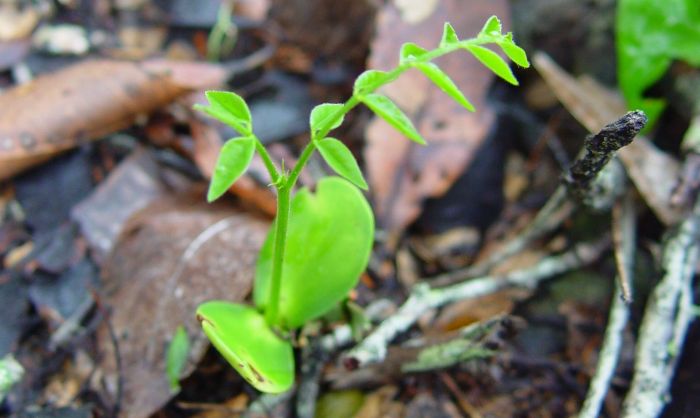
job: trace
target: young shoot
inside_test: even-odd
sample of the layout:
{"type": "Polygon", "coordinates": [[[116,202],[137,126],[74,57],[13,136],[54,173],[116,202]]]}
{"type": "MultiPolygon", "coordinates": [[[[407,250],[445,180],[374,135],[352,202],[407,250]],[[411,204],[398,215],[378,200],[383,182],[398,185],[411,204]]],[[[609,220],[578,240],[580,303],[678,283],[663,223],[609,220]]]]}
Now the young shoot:
{"type": "Polygon", "coordinates": [[[289,172],[277,166],[253,130],[253,122],[246,102],[233,92],[207,91],[208,106],[196,105],[195,108],[232,127],[240,135],[227,141],[221,149],[207,197],[210,202],[223,195],[246,170],[256,152],[262,158],[277,192],[277,214],[257,260],[253,296],[254,307],[222,301],[210,301],[198,306],[197,317],[205,333],[217,349],[244,378],[261,392],[278,393],[288,390],[294,383],[294,358],[290,332],[325,314],[345,299],[368,264],[374,236],[374,220],[371,208],[360,190],[367,190],[368,186],[359,167],[350,150],[338,139],[329,136],[330,132],[341,125],[346,114],[359,104],[366,106],[409,139],[420,144],[426,143],[411,121],[391,99],[377,92],[378,88],[392,81],[411,68],[419,70],[450,97],[469,111],[476,110],[447,74],[431,61],[441,56],[459,50],[467,51],[498,76],[514,85],[518,84],[507,62],[489,47],[497,47],[513,62],[523,67],[530,66],[525,52],[514,43],[511,33],[503,34],[500,21],[493,15],[475,38],[460,40],[450,24],[446,22],[440,44],[431,51],[409,42],[400,49],[398,65],[390,71],[367,70],[355,82],[352,96],[345,103],[317,105],[310,114],[310,139],[295,166],[289,172]],[[306,188],[293,193],[301,172],[316,149],[337,175],[320,179],[314,193],[306,188]]]}

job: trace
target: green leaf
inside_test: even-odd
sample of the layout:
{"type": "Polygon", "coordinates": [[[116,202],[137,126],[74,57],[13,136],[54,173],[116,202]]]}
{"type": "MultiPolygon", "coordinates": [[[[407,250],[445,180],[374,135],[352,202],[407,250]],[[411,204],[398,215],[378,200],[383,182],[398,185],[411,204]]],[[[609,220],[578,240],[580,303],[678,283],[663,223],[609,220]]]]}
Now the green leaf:
{"type": "Polygon", "coordinates": [[[408,42],[402,45],[400,52],[400,63],[404,63],[418,58],[428,51],[414,43],[408,42]]]}
{"type": "Polygon", "coordinates": [[[668,0],[664,1],[642,0],[619,0],[615,21],[618,70],[618,80],[629,109],[641,109],[647,114],[649,121],[646,127],[651,127],[658,118],[666,105],[664,100],[644,97],[644,92],[666,72],[674,60],[682,60],[694,66],[700,66],[700,9],[696,0],[668,0]]]}
{"type": "Polygon", "coordinates": [[[432,63],[417,63],[416,67],[422,72],[435,84],[454,100],[470,111],[475,111],[474,107],[466,98],[449,76],[445,73],[436,65],[432,63]]]}
{"type": "Polygon", "coordinates": [[[357,78],[354,84],[353,95],[360,97],[365,95],[371,93],[381,86],[393,80],[395,78],[387,79],[387,72],[376,70],[366,70],[357,78]]]}
{"type": "Polygon", "coordinates": [[[361,98],[361,101],[375,113],[391,125],[410,139],[421,144],[425,144],[425,141],[417,131],[410,120],[388,97],[377,94],[369,94],[361,98]]]}
{"type": "Polygon", "coordinates": [[[168,347],[166,357],[166,373],[172,391],[176,392],[180,390],[179,379],[183,369],[186,364],[190,345],[188,336],[183,326],[178,326],[178,327],[168,347]]]}
{"type": "MultiPolygon", "coordinates": [[[[374,220],[371,208],[361,192],[349,182],[338,177],[325,177],[318,182],[316,194],[305,188],[299,191],[292,200],[281,283],[278,325],[287,329],[298,328],[308,321],[317,318],[325,313],[346,297],[348,293],[357,283],[368,262],[374,238],[374,220]]],[[[273,254],[274,224],[259,254],[256,269],[254,292],[254,300],[257,307],[264,312],[268,302],[273,254]]]]}
{"type": "Polygon", "coordinates": [[[489,18],[485,24],[480,32],[480,34],[488,35],[493,36],[499,36],[502,32],[502,28],[501,23],[497,16],[494,15],[489,18]]]}
{"type": "MultiPolygon", "coordinates": [[[[316,138],[319,131],[324,127],[330,123],[331,118],[335,116],[343,108],[343,104],[336,104],[324,103],[313,108],[310,115],[310,127],[312,134],[312,138],[316,138]]],[[[344,119],[344,115],[340,115],[342,116],[327,128],[330,130],[334,129],[341,125],[344,119]]]]}
{"type": "Polygon", "coordinates": [[[442,47],[455,44],[459,42],[459,39],[454,28],[450,23],[446,22],[444,26],[442,37],[439,45],[442,47]]]}
{"type": "Polygon", "coordinates": [[[197,104],[193,108],[206,113],[212,117],[224,123],[229,125],[241,134],[247,136],[252,135],[252,118],[248,107],[243,98],[236,94],[231,92],[219,91],[207,91],[205,94],[209,102],[208,106],[197,104]]]}
{"type": "Polygon", "coordinates": [[[323,158],[334,171],[354,184],[361,189],[367,190],[368,186],[363,176],[358,164],[350,150],[340,141],[334,138],[327,137],[316,142],[316,145],[323,158]]]}
{"type": "Polygon", "coordinates": [[[291,343],[278,337],[266,323],[263,315],[251,307],[223,301],[208,301],[197,308],[197,318],[205,333],[214,346],[231,365],[255,388],[265,393],[281,393],[290,389],[294,381],[294,357],[291,343]]]}
{"type": "Polygon", "coordinates": [[[496,53],[486,48],[476,45],[467,45],[466,48],[484,65],[497,75],[514,86],[519,84],[508,64],[496,53]]]}
{"type": "Polygon", "coordinates": [[[497,42],[503,51],[508,57],[511,60],[518,65],[524,68],[529,68],[530,64],[525,51],[520,47],[513,42],[512,37],[512,33],[509,32],[502,40],[497,42]]]}
{"type": "Polygon", "coordinates": [[[255,150],[255,139],[252,137],[239,137],[230,140],[225,143],[220,151],[219,155],[210,184],[207,196],[207,200],[211,202],[215,200],[225,193],[246,170],[252,160],[255,150]]]}

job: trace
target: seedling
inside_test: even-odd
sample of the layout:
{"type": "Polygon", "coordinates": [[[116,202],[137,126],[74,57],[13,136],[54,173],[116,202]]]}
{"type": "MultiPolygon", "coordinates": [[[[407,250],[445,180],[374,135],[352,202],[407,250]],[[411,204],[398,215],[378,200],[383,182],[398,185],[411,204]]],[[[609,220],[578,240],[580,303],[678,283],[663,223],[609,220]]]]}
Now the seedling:
{"type": "Polygon", "coordinates": [[[197,318],[214,346],[247,381],[262,392],[277,393],[288,390],[294,382],[294,361],[291,331],[325,314],[345,298],[367,266],[373,242],[374,222],[371,208],[359,189],[367,190],[367,184],[352,153],[341,141],[328,136],[329,132],[341,125],[346,114],[361,102],[411,140],[421,144],[425,142],[408,117],[387,97],[376,92],[378,88],[392,81],[411,68],[416,68],[453,99],[471,112],[475,109],[455,84],[432,60],[457,50],[466,50],[497,75],[513,85],[518,84],[509,66],[501,56],[483,45],[498,45],[508,58],[520,66],[530,66],[525,52],[513,42],[511,33],[502,34],[500,21],[493,15],[475,38],[460,41],[452,26],[446,22],[440,45],[431,51],[407,42],[401,48],[398,66],[390,71],[367,70],[355,80],[353,96],[342,104],[325,103],[315,107],[310,114],[310,138],[297,163],[290,171],[278,168],[254,132],[250,112],[244,100],[233,92],[206,91],[209,104],[194,107],[231,126],[241,136],[228,140],[221,150],[211,182],[207,198],[212,201],[223,195],[246,170],[256,152],[261,156],[277,192],[277,214],[257,261],[253,293],[254,307],[222,301],[211,301],[198,306],[197,318]],[[341,177],[327,177],[320,180],[314,193],[304,187],[292,196],[297,178],[316,149],[328,164],[341,177]]]}

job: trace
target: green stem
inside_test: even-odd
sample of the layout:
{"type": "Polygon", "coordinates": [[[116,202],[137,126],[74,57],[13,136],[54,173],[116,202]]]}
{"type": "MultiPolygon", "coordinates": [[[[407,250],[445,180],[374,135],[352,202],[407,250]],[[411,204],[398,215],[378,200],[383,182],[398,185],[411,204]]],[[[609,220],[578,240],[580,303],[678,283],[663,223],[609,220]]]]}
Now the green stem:
{"type": "Polygon", "coordinates": [[[262,143],[256,135],[252,134],[251,135],[255,140],[255,144],[256,150],[261,157],[268,171],[271,178],[272,184],[276,184],[279,182],[280,174],[271,157],[267,151],[262,143]]]}
{"type": "Polygon", "coordinates": [[[279,305],[281,282],[283,267],[287,229],[289,219],[290,205],[290,193],[291,189],[285,180],[284,183],[277,186],[277,215],[275,221],[275,231],[273,253],[273,263],[267,309],[265,313],[266,322],[271,326],[276,323],[279,309],[279,305]]]}

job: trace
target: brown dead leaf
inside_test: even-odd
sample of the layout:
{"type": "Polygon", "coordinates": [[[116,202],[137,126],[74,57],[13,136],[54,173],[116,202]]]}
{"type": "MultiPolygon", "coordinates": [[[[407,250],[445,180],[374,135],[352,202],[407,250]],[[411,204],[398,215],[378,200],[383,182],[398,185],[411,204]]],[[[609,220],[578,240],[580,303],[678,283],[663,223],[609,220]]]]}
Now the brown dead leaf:
{"type": "MultiPolygon", "coordinates": [[[[671,204],[672,196],[681,175],[681,166],[677,160],[657,148],[644,136],[638,135],[632,143],[620,149],[618,155],[634,184],[656,216],[666,225],[674,224],[683,218],[682,211],[671,204]]],[[[623,115],[627,110],[621,98],[589,77],[574,78],[557,65],[550,57],[543,53],[536,53],[532,62],[536,68],[562,103],[581,124],[592,133],[600,131],[602,127],[623,115]]]]}
{"type": "Polygon", "coordinates": [[[474,299],[463,300],[452,304],[444,308],[434,323],[431,331],[438,332],[453,331],[473,323],[486,320],[500,314],[506,314],[511,313],[516,301],[525,299],[532,294],[532,291],[525,289],[506,289],[501,291],[474,299]]]}
{"type": "Polygon", "coordinates": [[[165,350],[177,327],[183,324],[192,342],[185,374],[189,373],[204,353],[207,343],[194,317],[196,306],[206,300],[221,299],[241,302],[251,290],[256,255],[266,235],[268,222],[231,207],[201,203],[203,196],[168,197],[152,204],[131,218],[113,253],[105,265],[106,296],[105,301],[111,308],[110,324],[118,343],[121,366],[118,372],[113,344],[106,326],[102,328],[99,338],[100,347],[103,351],[101,366],[106,373],[108,386],[115,393],[120,375],[123,383],[123,395],[120,403],[123,417],[147,417],[169,400],[172,395],[165,373],[165,350]]]}
{"type": "MultiPolygon", "coordinates": [[[[437,62],[452,78],[478,110],[471,114],[435,87],[419,72],[409,72],[381,90],[390,97],[405,111],[428,142],[428,146],[419,146],[405,138],[382,120],[375,118],[368,128],[365,156],[379,226],[389,233],[388,248],[393,248],[403,229],[419,215],[423,199],[443,195],[466,167],[486,135],[494,116],[485,104],[485,98],[492,74],[477,61],[463,54],[455,53],[442,58],[437,62]]],[[[372,53],[369,60],[369,67],[384,70],[395,67],[401,44],[410,41],[431,49],[439,43],[444,23],[449,20],[461,36],[466,37],[477,34],[488,17],[496,13],[507,25],[509,19],[505,0],[491,2],[446,0],[437,3],[427,16],[414,23],[407,22],[398,9],[391,4],[384,7],[377,19],[376,36],[371,46],[372,53]]]]}
{"type": "Polygon", "coordinates": [[[8,90],[0,95],[0,151],[0,180],[8,178],[23,170],[48,159],[57,153],[71,148],[84,141],[92,140],[129,126],[138,118],[148,114],[190,91],[213,87],[221,84],[227,75],[226,69],[219,65],[158,60],[135,62],[107,60],[95,60],[80,63],[50,74],[39,77],[31,82],[8,90]]]}

